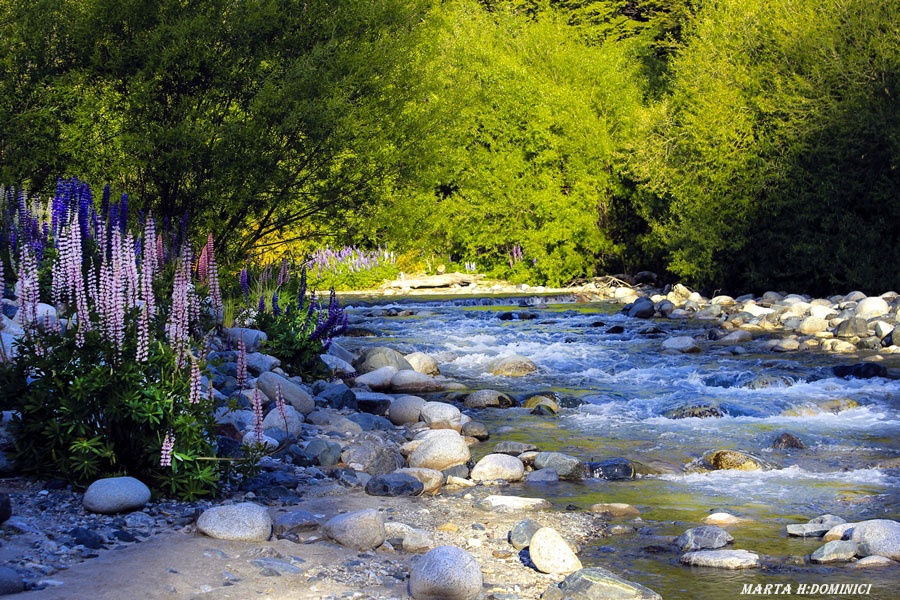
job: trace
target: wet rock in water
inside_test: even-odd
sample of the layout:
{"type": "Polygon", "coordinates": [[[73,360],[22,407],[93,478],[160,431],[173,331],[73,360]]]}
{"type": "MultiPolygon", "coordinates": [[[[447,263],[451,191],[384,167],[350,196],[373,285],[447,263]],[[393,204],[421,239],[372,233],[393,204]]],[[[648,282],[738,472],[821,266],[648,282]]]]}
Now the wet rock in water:
{"type": "Polygon", "coordinates": [[[538,447],[533,444],[523,442],[511,441],[501,441],[496,444],[491,452],[496,453],[507,454],[513,456],[517,456],[525,452],[534,451],[538,451],[538,447]]]}
{"type": "Polygon", "coordinates": [[[323,527],[324,533],[332,540],[343,546],[361,551],[372,550],[382,545],[386,538],[386,533],[383,519],[378,511],[373,509],[365,509],[336,516],[328,520],[323,527]]]}
{"type": "Polygon", "coordinates": [[[613,325],[608,328],[605,333],[613,335],[617,334],[621,334],[625,332],[624,326],[618,325],[613,325]]]}
{"type": "Polygon", "coordinates": [[[851,565],[854,568],[874,568],[892,566],[896,565],[896,562],[886,557],[875,555],[864,557],[851,565]]]}
{"type": "Polygon", "coordinates": [[[558,403],[554,398],[545,395],[537,394],[526,399],[524,403],[524,407],[531,410],[531,414],[547,416],[554,416],[559,413],[560,408],[558,403]]]}
{"type": "Polygon", "coordinates": [[[414,563],[410,572],[409,593],[414,600],[475,600],[482,595],[483,577],[480,565],[471,554],[454,546],[440,546],[431,550],[414,563]]]}
{"type": "Polygon", "coordinates": [[[390,386],[393,391],[399,393],[428,393],[441,391],[445,389],[443,382],[426,374],[410,370],[400,370],[392,378],[390,382],[390,386]]]}
{"type": "Polygon", "coordinates": [[[743,387],[754,390],[761,389],[790,387],[793,383],[789,378],[781,376],[765,375],[755,377],[743,387]]]}
{"type": "Polygon", "coordinates": [[[451,467],[464,464],[472,457],[468,446],[462,436],[456,435],[443,435],[431,437],[424,440],[408,457],[408,466],[415,468],[421,467],[443,471],[451,467]]]}
{"type": "Polygon", "coordinates": [[[394,425],[400,425],[418,422],[420,419],[422,407],[425,405],[426,401],[418,396],[406,395],[394,399],[391,403],[388,412],[389,418],[394,425]]]}
{"type": "MultiPolygon", "coordinates": [[[[388,364],[360,375],[354,379],[353,384],[356,387],[364,386],[363,389],[369,389],[375,391],[382,391],[390,389],[392,384],[392,378],[399,372],[397,368],[388,364]]],[[[359,396],[357,393],[357,401],[359,401],[359,396]]]]}
{"type": "Polygon", "coordinates": [[[494,454],[488,454],[478,461],[472,470],[470,476],[473,481],[496,481],[503,480],[511,482],[521,481],[525,475],[525,470],[524,465],[521,460],[516,457],[505,454],[496,453],[494,454]]]}
{"type": "Polygon", "coordinates": [[[689,552],[681,556],[680,562],[692,566],[701,566],[726,569],[737,569],[756,568],[760,566],[759,555],[745,550],[701,550],[699,551],[689,552]]]}
{"type": "Polygon", "coordinates": [[[631,305],[625,307],[622,311],[626,311],[629,317],[645,319],[652,318],[655,314],[655,307],[653,301],[648,297],[645,296],[637,298],[631,305]]]}
{"type": "Polygon", "coordinates": [[[874,555],[883,556],[900,562],[900,522],[886,519],[876,519],[859,522],[853,528],[851,540],[858,545],[860,556],[869,556],[874,555]]]}
{"type": "Polygon", "coordinates": [[[598,567],[592,567],[579,570],[569,575],[560,584],[551,586],[541,595],[542,600],[602,600],[606,599],[625,600],[662,600],[661,596],[655,592],[637,583],[626,580],[605,569],[598,567]]]}
{"type": "Polygon", "coordinates": [[[381,475],[376,475],[366,483],[365,490],[368,495],[385,497],[418,496],[422,494],[424,490],[424,486],[422,482],[414,476],[408,474],[395,472],[381,475]]]}
{"type": "Polygon", "coordinates": [[[588,473],[586,466],[582,461],[575,457],[563,453],[555,452],[540,452],[535,456],[534,465],[536,469],[552,468],[558,472],[560,478],[565,479],[582,479],[586,477],[588,473]]]}
{"type": "Polygon", "coordinates": [[[793,524],[787,525],[786,530],[789,536],[800,537],[822,537],[831,529],[836,526],[847,522],[840,517],[830,514],[826,514],[812,519],[804,524],[793,524]]]}
{"type": "Polygon", "coordinates": [[[699,353],[703,350],[691,336],[676,336],[662,341],[662,347],[663,351],[686,353],[699,353]]]}
{"type": "Polygon", "coordinates": [[[23,577],[10,567],[4,566],[0,566],[0,596],[14,594],[24,591],[25,585],[23,577]]]}
{"type": "Polygon", "coordinates": [[[773,441],[772,447],[776,449],[805,449],[806,447],[804,443],[795,435],[788,432],[784,432],[773,441]]]}
{"type": "Polygon", "coordinates": [[[531,472],[526,475],[525,483],[536,484],[556,483],[560,481],[560,477],[557,471],[552,468],[543,468],[531,472]]]}
{"type": "Polygon", "coordinates": [[[533,519],[523,519],[516,523],[510,532],[508,538],[511,545],[517,550],[521,550],[529,546],[532,537],[535,532],[542,528],[542,525],[533,519]]]}
{"type": "Polygon", "coordinates": [[[887,377],[887,369],[882,365],[868,362],[849,365],[838,365],[831,368],[835,376],[841,378],[848,378],[866,379],[878,377],[887,377]]]}
{"type": "Polygon", "coordinates": [[[721,450],[715,452],[709,457],[708,461],[711,467],[715,470],[737,470],[748,471],[761,470],[763,466],[760,460],[742,452],[731,450],[721,450]]]}
{"type": "Polygon", "coordinates": [[[420,415],[420,419],[434,429],[453,429],[459,431],[461,428],[461,420],[462,416],[460,410],[454,405],[443,402],[426,402],[421,408],[420,415]]]}
{"type": "Polygon", "coordinates": [[[485,389],[473,392],[467,396],[464,403],[467,408],[478,409],[490,407],[507,408],[515,405],[514,400],[504,393],[495,390],[485,389]]]}
{"type": "Polygon", "coordinates": [[[842,523],[831,528],[823,537],[823,541],[827,542],[832,541],[848,539],[852,532],[855,523],[842,523]]]}
{"type": "Polygon", "coordinates": [[[312,531],[318,529],[319,523],[313,514],[305,510],[294,510],[290,512],[281,514],[276,517],[273,524],[273,531],[275,536],[282,537],[289,534],[312,531]]]}
{"type": "Polygon", "coordinates": [[[842,541],[841,540],[828,542],[813,552],[810,556],[811,562],[818,563],[845,562],[852,560],[857,553],[858,549],[856,542],[850,541],[842,541]]]}
{"type": "Polygon", "coordinates": [[[675,545],[683,552],[698,550],[713,550],[721,548],[734,541],[734,538],[726,531],[719,526],[711,525],[705,525],[698,527],[688,529],[675,540],[675,545]]]}
{"type": "Polygon", "coordinates": [[[111,477],[97,480],[90,485],[84,494],[83,503],[85,509],[92,512],[106,514],[138,510],[144,507],[151,497],[151,493],[148,487],[142,482],[132,477],[111,477]]]}
{"type": "Polygon", "coordinates": [[[422,352],[414,352],[405,356],[406,359],[416,372],[422,373],[427,375],[434,376],[440,375],[440,371],[436,360],[432,357],[422,352]]]}
{"type": "Polygon", "coordinates": [[[590,512],[597,513],[614,517],[636,517],[640,516],[640,510],[630,504],[622,503],[598,503],[593,505],[589,509],[590,512]]]}
{"type": "Polygon", "coordinates": [[[710,405],[690,405],[677,408],[667,412],[665,416],[671,419],[700,418],[720,418],[727,415],[727,411],[718,406],[710,405]]]}
{"type": "Polygon", "coordinates": [[[720,512],[716,512],[703,519],[703,522],[708,525],[725,526],[733,525],[748,521],[748,519],[735,516],[728,513],[720,512]]]}
{"type": "Polygon", "coordinates": [[[480,441],[484,441],[490,438],[490,434],[485,424],[475,421],[470,421],[462,425],[461,435],[474,438],[480,441]]]}
{"type": "Polygon", "coordinates": [[[399,370],[414,370],[412,366],[401,353],[387,347],[374,347],[365,351],[363,355],[352,364],[360,374],[365,374],[386,366],[391,366],[399,370]]]}
{"type": "Polygon", "coordinates": [[[490,512],[511,512],[524,511],[547,510],[551,508],[550,502],[544,499],[510,496],[491,495],[475,503],[475,507],[490,512]]]}
{"type": "Polygon", "coordinates": [[[233,541],[266,541],[270,537],[273,526],[273,522],[266,508],[254,503],[244,502],[231,505],[214,506],[203,512],[197,520],[197,527],[200,532],[212,538],[233,541]]]}
{"type": "Polygon", "coordinates": [[[528,375],[536,371],[537,367],[534,362],[525,356],[517,355],[513,355],[498,359],[490,364],[489,369],[490,373],[496,376],[507,377],[520,377],[528,375]]]}
{"type": "Polygon", "coordinates": [[[543,573],[550,573],[569,574],[582,568],[582,564],[567,542],[555,529],[548,527],[543,527],[532,534],[529,546],[529,555],[536,568],[543,573]]]}
{"type": "Polygon", "coordinates": [[[611,458],[602,461],[585,463],[593,478],[612,480],[627,480],[634,479],[636,471],[633,464],[625,458],[611,458]]]}

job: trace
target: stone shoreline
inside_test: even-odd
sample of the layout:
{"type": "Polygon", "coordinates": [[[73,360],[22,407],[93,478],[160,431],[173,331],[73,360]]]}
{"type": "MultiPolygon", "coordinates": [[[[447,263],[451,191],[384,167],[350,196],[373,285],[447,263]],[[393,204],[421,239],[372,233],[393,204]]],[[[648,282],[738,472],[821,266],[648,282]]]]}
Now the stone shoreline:
{"type": "MultiPolygon", "coordinates": [[[[122,585],[136,586],[144,597],[406,598],[412,572],[423,553],[445,545],[463,549],[477,561],[483,578],[482,597],[500,599],[563,597],[557,587],[570,572],[581,573],[577,548],[622,530],[633,531],[644,525],[632,506],[609,505],[589,511],[552,511],[544,503],[528,509],[506,505],[502,499],[534,490],[510,483],[540,474],[567,478],[562,457],[544,465],[534,449],[488,454],[513,458],[495,460],[493,475],[484,475],[487,465],[471,465],[467,445],[491,445],[489,433],[475,420],[481,408],[504,406],[503,394],[472,393],[443,378],[421,356],[404,364],[353,356],[335,345],[327,363],[345,383],[299,381],[280,370],[277,363],[259,352],[252,362],[262,390],[267,378],[283,386],[296,417],[279,422],[271,405],[269,415],[277,425],[266,430],[278,452],[265,462],[262,475],[214,501],[188,503],[153,501],[126,512],[107,515],[85,509],[82,494],[53,482],[4,479],[0,491],[9,494],[13,516],[4,523],[0,556],[7,568],[0,578],[0,590],[37,589],[24,598],[121,598],[122,585]],[[248,503],[262,507],[276,534],[255,540],[201,532],[203,513],[224,506],[239,507],[248,503]],[[548,534],[552,557],[576,556],[575,561],[544,566],[539,555],[510,542],[514,532],[526,518],[561,535],[560,541],[548,534]],[[370,532],[353,529],[347,538],[334,531],[333,517],[359,513],[373,508],[377,541],[361,546],[349,540],[363,539],[370,532]],[[441,446],[435,458],[419,450],[426,443],[441,446]],[[116,557],[127,556],[143,568],[131,571],[116,557]],[[464,440],[452,448],[428,440],[464,440]],[[422,401],[404,400],[419,393],[422,401]]],[[[414,292],[416,296],[572,294],[581,302],[615,301],[634,319],[669,318],[697,324],[697,333],[665,339],[662,347],[669,352],[821,352],[860,361],[846,376],[897,376],[900,335],[897,293],[868,298],[859,292],[826,299],[768,293],[758,298],[718,296],[709,300],[679,285],[666,290],[627,286],[608,279],[574,288],[554,289],[481,284],[414,292]]],[[[784,558],[713,555],[728,542],[716,531],[702,531],[685,541],[658,539],[660,545],[685,552],[681,562],[731,568],[777,564],[784,558]]],[[[888,545],[866,554],[861,544],[836,550],[843,560],[868,565],[882,556],[895,568],[900,554],[900,524],[888,520],[888,545]]],[[[221,343],[210,380],[222,397],[242,394],[234,388],[228,367],[234,357],[221,343]]],[[[234,448],[252,429],[252,412],[221,413],[218,420],[234,432],[219,443],[234,448]]],[[[852,542],[853,528],[846,526],[835,542],[852,542]]],[[[558,411],[559,407],[539,400],[532,409],[558,411]]],[[[633,597],[654,597],[650,591],[634,586],[633,597]]]]}

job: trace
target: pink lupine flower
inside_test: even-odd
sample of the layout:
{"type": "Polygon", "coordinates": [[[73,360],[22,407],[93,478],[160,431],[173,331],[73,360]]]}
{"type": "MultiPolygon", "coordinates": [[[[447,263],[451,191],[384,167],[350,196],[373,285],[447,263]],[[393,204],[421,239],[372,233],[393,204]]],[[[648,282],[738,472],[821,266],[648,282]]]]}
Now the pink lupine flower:
{"type": "Polygon", "coordinates": [[[192,354],[191,359],[191,367],[190,390],[189,403],[194,404],[199,403],[201,399],[201,375],[198,362],[192,354]]]}
{"type": "MultiPolygon", "coordinates": [[[[154,219],[148,214],[145,224],[144,237],[145,250],[142,255],[141,274],[141,299],[147,308],[148,317],[152,318],[156,314],[155,305],[155,297],[153,291],[153,281],[160,263],[154,240],[156,239],[154,219]]],[[[161,244],[161,237],[159,241],[161,244]]]]}
{"type": "Polygon", "coordinates": [[[141,308],[137,334],[138,335],[135,359],[139,364],[147,361],[149,354],[150,330],[150,324],[149,311],[146,302],[141,308]]]}
{"type": "Polygon", "coordinates": [[[166,333],[170,346],[175,350],[178,367],[183,369],[190,342],[190,324],[195,321],[198,316],[199,310],[191,281],[191,258],[189,246],[185,244],[180,261],[176,267],[173,289],[172,301],[169,318],[166,324],[166,333]]]}
{"type": "Polygon", "coordinates": [[[259,390],[258,386],[254,388],[254,394],[251,403],[254,414],[254,430],[257,443],[262,443],[263,437],[263,404],[260,390],[259,390]]]}
{"type": "Polygon", "coordinates": [[[237,369],[237,375],[236,377],[239,389],[242,390],[247,378],[247,352],[246,345],[243,339],[243,334],[241,334],[239,339],[238,346],[237,369]]]}
{"type": "Polygon", "coordinates": [[[18,301],[21,313],[21,324],[26,332],[36,333],[37,324],[37,308],[39,301],[39,287],[37,262],[32,249],[26,243],[22,248],[21,257],[19,263],[19,290],[18,301]]]}
{"type": "Polygon", "coordinates": [[[285,424],[285,428],[287,431],[287,418],[285,406],[285,401],[282,393],[280,383],[276,387],[276,394],[275,399],[276,407],[285,424]]]}
{"type": "Polygon", "coordinates": [[[213,311],[215,315],[216,324],[219,320],[219,315],[223,305],[220,287],[218,277],[217,265],[215,261],[214,250],[214,242],[212,233],[209,233],[207,243],[204,249],[207,257],[207,265],[209,285],[209,290],[213,311]]]}
{"type": "Polygon", "coordinates": [[[175,437],[174,432],[171,431],[167,432],[162,444],[160,458],[160,466],[166,467],[171,466],[172,456],[174,449],[175,437]]]}

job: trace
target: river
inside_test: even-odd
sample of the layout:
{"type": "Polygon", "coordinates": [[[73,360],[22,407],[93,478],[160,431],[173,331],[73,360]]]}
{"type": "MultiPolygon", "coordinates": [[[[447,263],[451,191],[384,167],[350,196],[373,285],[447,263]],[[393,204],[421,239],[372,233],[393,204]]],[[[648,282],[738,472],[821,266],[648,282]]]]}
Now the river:
{"type": "Polygon", "coordinates": [[[846,566],[793,565],[823,542],[786,536],[785,527],[829,512],[850,521],[900,517],[900,381],[886,378],[846,379],[833,376],[832,365],[849,363],[847,358],[803,352],[774,354],[758,341],[743,345],[743,352],[712,344],[698,354],[661,353],[661,340],[673,335],[696,334],[713,324],[676,320],[644,320],[625,317],[617,304],[574,304],[574,299],[561,296],[551,298],[417,299],[349,303],[351,323],[376,331],[377,337],[342,338],[339,343],[351,350],[386,344],[402,352],[424,351],[436,359],[443,375],[472,389],[495,389],[517,397],[540,390],[556,392],[565,407],[557,417],[534,416],[524,409],[491,409],[472,414],[492,431],[491,440],[472,450],[476,458],[488,453],[495,442],[505,440],[528,441],[545,450],[559,450],[588,461],[619,457],[633,461],[640,475],[633,480],[509,486],[504,493],[547,498],[559,509],[585,509],[597,502],[625,502],[641,509],[641,522],[622,521],[621,535],[599,539],[580,553],[585,566],[601,565],[673,599],[732,597],[747,583],[873,583],[869,597],[895,598],[898,569],[855,571],[846,566]],[[656,551],[663,536],[676,536],[715,511],[726,511],[751,520],[731,530],[735,546],[773,557],[776,566],[764,570],[726,571],[680,566],[677,553],[656,551]],[[707,452],[732,448],[754,455],[772,466],[769,470],[693,472],[684,468],[707,452]],[[500,378],[487,373],[488,362],[512,354],[526,355],[540,367],[536,373],[522,378],[500,378]],[[726,413],[722,418],[668,418],[672,411],[686,405],[712,405],[726,413]],[[771,443],[781,432],[794,433],[807,448],[777,451],[771,443]],[[399,311],[411,311],[407,316],[386,316],[399,311]],[[513,319],[500,319],[502,313],[513,313],[513,319]]]}

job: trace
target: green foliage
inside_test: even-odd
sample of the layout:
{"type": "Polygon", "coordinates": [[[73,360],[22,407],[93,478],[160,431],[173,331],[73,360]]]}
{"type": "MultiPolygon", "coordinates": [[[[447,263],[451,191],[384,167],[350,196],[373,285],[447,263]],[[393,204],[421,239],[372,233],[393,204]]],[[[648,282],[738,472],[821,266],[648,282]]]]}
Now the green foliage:
{"type": "Polygon", "coordinates": [[[27,336],[19,340],[17,362],[4,368],[6,378],[19,392],[8,396],[6,408],[16,411],[12,427],[15,440],[15,459],[24,472],[39,475],[60,475],[77,484],[85,484],[99,477],[120,474],[128,474],[147,482],[158,491],[186,498],[194,498],[214,493],[218,485],[219,471],[216,462],[204,460],[215,455],[211,434],[214,424],[210,400],[202,399],[194,404],[189,401],[189,377],[185,370],[177,367],[174,352],[162,342],[151,343],[149,358],[145,363],[118,360],[109,343],[102,341],[97,331],[88,332],[83,346],[77,345],[74,329],[63,332],[45,332],[38,336],[27,336]],[[176,443],[171,467],[160,467],[160,452],[166,432],[173,432],[176,443]]]}
{"type": "Polygon", "coordinates": [[[295,308],[276,316],[269,312],[257,315],[258,326],[267,333],[267,340],[264,345],[265,351],[280,360],[283,368],[286,372],[310,378],[327,376],[328,372],[319,357],[325,350],[322,339],[310,339],[317,325],[317,314],[315,310],[309,310],[308,304],[302,311],[295,308]]]}

